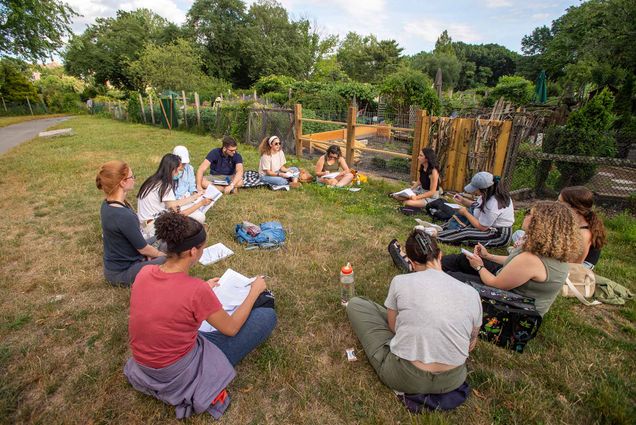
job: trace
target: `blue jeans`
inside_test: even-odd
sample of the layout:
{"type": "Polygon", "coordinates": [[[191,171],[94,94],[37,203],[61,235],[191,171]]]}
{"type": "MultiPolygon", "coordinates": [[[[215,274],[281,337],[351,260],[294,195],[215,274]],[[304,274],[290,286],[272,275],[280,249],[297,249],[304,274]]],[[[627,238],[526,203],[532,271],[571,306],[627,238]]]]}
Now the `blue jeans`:
{"type": "Polygon", "coordinates": [[[252,310],[248,318],[239,331],[235,336],[227,336],[218,331],[210,332],[200,332],[204,337],[221,349],[233,366],[237,364],[250,352],[267,339],[272,332],[277,322],[276,312],[270,308],[257,308],[252,310]]]}
{"type": "MultiPolygon", "coordinates": [[[[261,175],[261,180],[265,183],[271,185],[287,185],[289,184],[289,180],[287,178],[278,176],[261,175]]],[[[298,172],[300,170],[296,167],[289,167],[287,171],[298,172]]]]}

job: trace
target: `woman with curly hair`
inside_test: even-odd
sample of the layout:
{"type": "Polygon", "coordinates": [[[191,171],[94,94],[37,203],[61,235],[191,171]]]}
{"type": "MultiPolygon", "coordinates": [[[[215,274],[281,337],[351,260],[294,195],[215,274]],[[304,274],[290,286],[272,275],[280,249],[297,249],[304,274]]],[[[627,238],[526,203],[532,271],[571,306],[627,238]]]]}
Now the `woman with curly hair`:
{"type": "Polygon", "coordinates": [[[562,203],[550,201],[542,201],[534,204],[523,220],[522,229],[526,232],[524,244],[514,249],[508,256],[490,254],[481,244],[476,244],[472,255],[449,255],[442,260],[443,271],[462,281],[479,281],[486,285],[514,292],[527,297],[534,298],[537,311],[543,316],[549,309],[562,287],[568,275],[569,269],[568,265],[580,251],[581,237],[576,218],[570,208],[562,203]]]}
{"type": "Polygon", "coordinates": [[[276,135],[264,138],[259,145],[259,152],[261,156],[259,163],[259,172],[262,181],[269,185],[278,186],[290,185],[291,187],[296,188],[301,186],[298,179],[300,170],[296,167],[286,167],[286,158],[282,146],[282,142],[276,135]]]}
{"type": "Polygon", "coordinates": [[[129,325],[129,342],[132,354],[123,371],[133,387],[176,407],[178,419],[206,411],[218,418],[230,402],[225,389],[235,376],[233,366],[270,335],[276,323],[276,314],[272,308],[254,308],[254,304],[267,285],[261,276],[252,282],[247,297],[232,315],[228,314],[211,288],[218,285],[218,277],[207,281],[190,276],[189,272],[202,256],[207,237],[204,226],[192,218],[173,212],[166,212],[158,217],[155,224],[157,236],[167,243],[167,258],[164,264],[144,267],[137,276],[131,290],[129,325]],[[198,331],[203,321],[208,321],[217,331],[204,334],[198,331]]]}
{"type": "Polygon", "coordinates": [[[560,193],[558,200],[568,205],[574,212],[578,223],[582,238],[582,251],[574,263],[583,263],[590,268],[594,267],[600,258],[601,249],[606,243],[606,231],[602,221],[593,210],[594,200],[593,192],[583,186],[573,186],[564,188],[560,193]]]}

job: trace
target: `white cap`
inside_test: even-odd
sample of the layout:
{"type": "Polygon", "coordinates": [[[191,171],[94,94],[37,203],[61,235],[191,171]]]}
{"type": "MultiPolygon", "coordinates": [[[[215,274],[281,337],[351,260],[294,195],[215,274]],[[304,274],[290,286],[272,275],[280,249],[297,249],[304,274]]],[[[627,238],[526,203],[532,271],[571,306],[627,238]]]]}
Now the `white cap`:
{"type": "Polygon", "coordinates": [[[179,156],[181,159],[182,163],[186,164],[190,163],[189,154],[188,149],[184,146],[178,145],[180,146],[176,146],[173,150],[173,154],[179,156]]]}

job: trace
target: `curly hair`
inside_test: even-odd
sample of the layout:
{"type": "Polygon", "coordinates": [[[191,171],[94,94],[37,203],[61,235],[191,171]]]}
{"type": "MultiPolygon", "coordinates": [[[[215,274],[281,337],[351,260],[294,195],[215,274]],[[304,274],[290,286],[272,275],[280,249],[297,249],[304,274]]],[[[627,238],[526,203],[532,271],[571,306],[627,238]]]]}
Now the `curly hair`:
{"type": "Polygon", "coordinates": [[[265,154],[266,154],[270,155],[271,153],[272,148],[270,144],[270,139],[273,144],[274,139],[278,139],[280,143],[282,143],[278,137],[278,136],[273,135],[273,136],[264,137],[258,147],[259,153],[261,156],[265,154]]]}
{"type": "Polygon", "coordinates": [[[591,246],[598,249],[602,248],[606,243],[606,231],[603,222],[593,209],[594,201],[594,193],[584,186],[573,186],[562,189],[560,193],[561,199],[571,207],[574,211],[582,216],[589,225],[589,229],[592,235],[591,246]]]}
{"type": "Polygon", "coordinates": [[[526,239],[522,250],[543,257],[552,258],[562,262],[568,262],[575,261],[582,249],[582,240],[577,221],[573,212],[567,205],[554,201],[540,201],[533,205],[530,212],[532,216],[526,230],[526,239]]]}
{"type": "Polygon", "coordinates": [[[191,218],[175,212],[165,212],[158,217],[155,221],[156,234],[157,238],[167,243],[167,253],[169,257],[173,257],[181,253],[174,248],[177,247],[185,240],[192,237],[202,230],[202,224],[191,218]]]}

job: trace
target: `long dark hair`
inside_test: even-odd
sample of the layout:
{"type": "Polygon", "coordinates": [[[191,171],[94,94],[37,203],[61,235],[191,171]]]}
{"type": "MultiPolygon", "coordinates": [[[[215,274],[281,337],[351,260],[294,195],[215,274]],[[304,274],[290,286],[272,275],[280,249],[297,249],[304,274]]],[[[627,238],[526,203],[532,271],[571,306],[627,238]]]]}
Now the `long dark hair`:
{"type": "Polygon", "coordinates": [[[159,184],[159,195],[161,201],[163,198],[170,189],[174,190],[176,187],[176,183],[173,179],[173,173],[181,165],[181,160],[179,156],[170,153],[163,156],[156,172],[143,182],[137,196],[138,199],[143,199],[159,184]]]}
{"type": "Polygon", "coordinates": [[[592,235],[591,246],[598,249],[602,248],[606,242],[606,231],[603,222],[593,210],[594,200],[593,192],[584,186],[573,186],[562,189],[560,193],[561,199],[571,207],[576,212],[583,216],[589,226],[589,229],[592,235]]]}
{"type": "Polygon", "coordinates": [[[477,207],[483,211],[486,209],[486,205],[490,198],[494,196],[497,201],[498,207],[500,209],[506,208],[510,204],[511,198],[509,194],[500,182],[500,176],[493,176],[494,183],[489,187],[485,189],[480,189],[482,195],[481,202],[477,207]]]}
{"type": "Polygon", "coordinates": [[[341,157],[341,152],[340,147],[339,147],[336,145],[330,145],[327,149],[324,155],[325,160],[327,160],[329,155],[329,154],[336,155],[337,155],[338,159],[341,157]]]}
{"type": "Polygon", "coordinates": [[[437,157],[435,151],[431,148],[422,148],[422,153],[428,161],[428,167],[425,171],[423,165],[420,166],[420,173],[426,171],[426,175],[430,175],[434,169],[439,170],[439,166],[437,157]]]}

